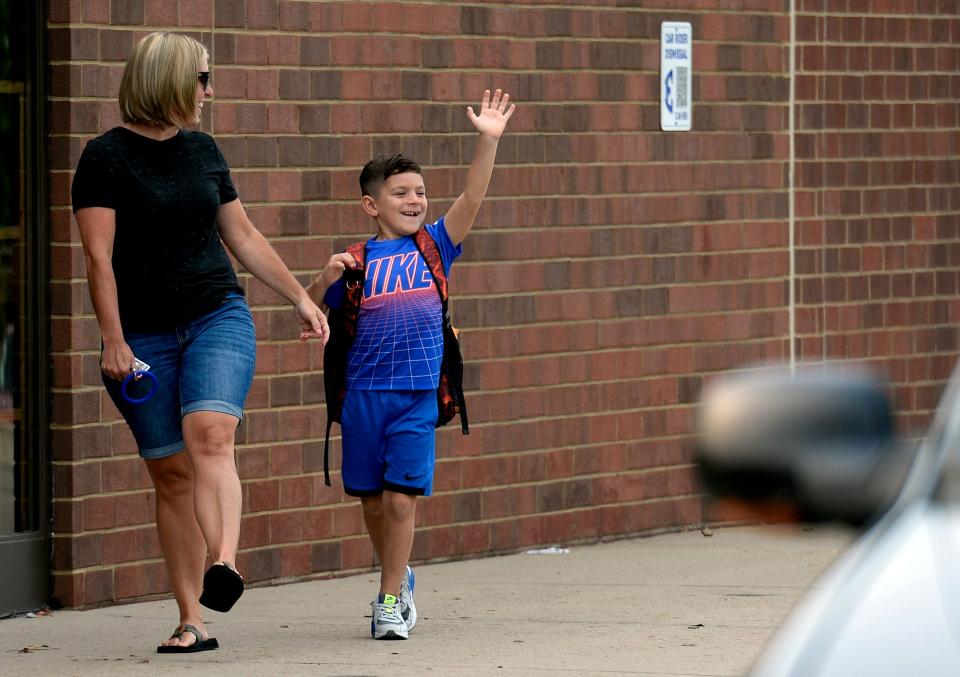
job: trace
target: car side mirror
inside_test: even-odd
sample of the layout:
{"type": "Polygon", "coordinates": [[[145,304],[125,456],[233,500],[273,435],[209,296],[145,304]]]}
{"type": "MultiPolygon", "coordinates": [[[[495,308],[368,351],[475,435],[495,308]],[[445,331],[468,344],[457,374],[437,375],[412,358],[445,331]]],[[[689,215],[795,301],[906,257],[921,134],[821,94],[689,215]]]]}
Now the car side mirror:
{"type": "Polygon", "coordinates": [[[772,508],[805,521],[843,521],[860,526],[892,505],[904,481],[912,456],[896,441],[893,410],[885,387],[875,378],[865,372],[822,366],[801,368],[794,373],[783,369],[765,369],[732,375],[706,388],[696,418],[696,458],[706,490],[715,496],[741,499],[756,507],[772,508]]]}

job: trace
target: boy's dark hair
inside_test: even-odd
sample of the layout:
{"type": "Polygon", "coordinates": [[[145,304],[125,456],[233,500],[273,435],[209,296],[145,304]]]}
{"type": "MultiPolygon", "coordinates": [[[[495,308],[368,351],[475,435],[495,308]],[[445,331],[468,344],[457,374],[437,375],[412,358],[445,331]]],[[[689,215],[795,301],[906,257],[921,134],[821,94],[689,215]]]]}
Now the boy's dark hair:
{"type": "Polygon", "coordinates": [[[422,172],[420,165],[413,160],[401,154],[381,155],[367,162],[360,174],[359,181],[362,195],[368,195],[373,197],[375,191],[379,189],[386,181],[390,177],[396,174],[411,172],[421,174],[422,172]]]}

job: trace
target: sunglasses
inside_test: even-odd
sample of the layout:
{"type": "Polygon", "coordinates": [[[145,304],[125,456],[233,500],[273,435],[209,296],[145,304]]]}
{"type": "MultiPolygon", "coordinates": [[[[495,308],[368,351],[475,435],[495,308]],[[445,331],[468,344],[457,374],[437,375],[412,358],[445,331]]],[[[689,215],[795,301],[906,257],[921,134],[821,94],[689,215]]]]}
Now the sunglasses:
{"type": "Polygon", "coordinates": [[[211,74],[210,71],[204,71],[202,72],[198,72],[198,80],[201,85],[205,90],[207,88],[210,81],[211,74]]]}

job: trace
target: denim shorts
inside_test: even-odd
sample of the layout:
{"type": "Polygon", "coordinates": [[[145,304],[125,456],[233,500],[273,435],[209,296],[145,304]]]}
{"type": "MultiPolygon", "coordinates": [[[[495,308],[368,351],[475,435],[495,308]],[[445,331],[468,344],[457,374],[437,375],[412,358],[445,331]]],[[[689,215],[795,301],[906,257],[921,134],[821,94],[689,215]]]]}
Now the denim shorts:
{"type": "MultiPolygon", "coordinates": [[[[184,449],[181,418],[194,411],[211,411],[225,413],[242,419],[244,403],[253,378],[255,365],[255,332],[252,316],[243,296],[231,292],[218,308],[204,316],[167,331],[144,333],[125,333],[125,339],[136,357],[148,364],[157,381],[156,391],[150,399],[139,404],[131,404],[121,396],[121,382],[103,375],[103,380],[110,396],[132,431],[143,459],[157,459],[172,455],[184,449]]],[[[128,386],[128,395],[135,399],[143,396],[151,383],[145,378],[128,386]]]]}
{"type": "Polygon", "coordinates": [[[343,455],[341,473],[345,493],[354,496],[368,496],[381,494],[385,489],[405,494],[429,496],[432,492],[435,458],[435,429],[438,413],[436,390],[395,391],[348,390],[342,409],[342,441],[343,455]]]}

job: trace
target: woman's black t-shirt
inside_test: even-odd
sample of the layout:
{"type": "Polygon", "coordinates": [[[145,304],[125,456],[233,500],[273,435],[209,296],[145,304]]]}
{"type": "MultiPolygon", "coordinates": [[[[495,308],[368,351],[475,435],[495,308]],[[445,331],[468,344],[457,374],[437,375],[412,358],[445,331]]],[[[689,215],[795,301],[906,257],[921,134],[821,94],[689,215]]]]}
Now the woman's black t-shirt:
{"type": "Polygon", "coordinates": [[[72,205],[74,212],[85,207],[103,207],[115,210],[116,226],[112,262],[117,284],[120,317],[124,332],[146,332],[166,330],[200,317],[216,308],[230,291],[242,293],[233,268],[221,242],[216,221],[220,205],[238,199],[226,161],[212,138],[204,133],[181,130],[173,137],[161,142],[119,126],[88,142],[81,156],[72,184],[72,205]]]}

